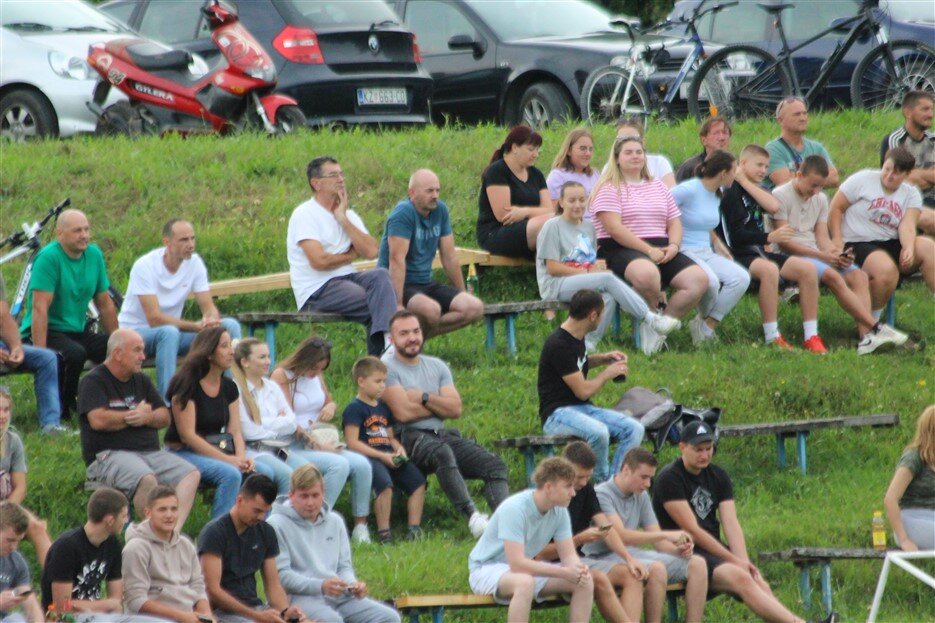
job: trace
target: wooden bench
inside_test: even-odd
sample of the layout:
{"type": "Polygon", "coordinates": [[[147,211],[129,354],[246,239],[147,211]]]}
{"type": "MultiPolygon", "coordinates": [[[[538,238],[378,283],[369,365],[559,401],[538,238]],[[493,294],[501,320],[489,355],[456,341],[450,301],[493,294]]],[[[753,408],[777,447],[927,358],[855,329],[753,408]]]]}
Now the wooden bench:
{"type": "Polygon", "coordinates": [[[832,612],[831,561],[836,560],[879,559],[885,558],[885,551],[872,549],[849,549],[797,547],[785,551],[765,552],[760,552],[758,556],[761,562],[790,561],[800,570],[800,594],[806,609],[810,608],[812,604],[811,578],[810,573],[812,566],[820,565],[820,582],[822,594],[822,605],[826,613],[832,612]]]}
{"type": "MultiPolygon", "coordinates": [[[[497,603],[491,595],[463,594],[434,594],[430,595],[407,595],[398,597],[394,601],[394,605],[404,618],[408,618],[410,623],[419,623],[420,616],[424,614],[430,616],[433,623],[442,623],[445,609],[473,609],[506,607],[497,603]]],[[[684,584],[669,584],[667,588],[669,600],[669,622],[677,620],[677,605],[675,601],[676,595],[684,592],[684,584]]],[[[541,602],[533,603],[533,609],[561,607],[569,605],[564,599],[558,596],[551,596],[541,602]]]]}
{"type": "Polygon", "coordinates": [[[497,439],[493,443],[494,447],[505,448],[512,448],[518,450],[524,457],[527,480],[531,488],[531,480],[532,474],[537,464],[537,454],[542,454],[548,457],[554,456],[556,448],[577,439],[573,436],[555,435],[533,435],[521,437],[497,439]]]}

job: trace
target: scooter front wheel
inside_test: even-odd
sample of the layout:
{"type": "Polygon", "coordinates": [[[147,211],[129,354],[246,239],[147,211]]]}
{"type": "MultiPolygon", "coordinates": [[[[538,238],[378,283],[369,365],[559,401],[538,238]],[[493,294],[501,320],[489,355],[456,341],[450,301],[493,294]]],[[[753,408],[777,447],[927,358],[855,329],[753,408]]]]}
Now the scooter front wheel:
{"type": "Polygon", "coordinates": [[[307,124],[307,118],[298,106],[286,105],[277,109],[276,113],[276,120],[274,126],[278,133],[293,133],[305,129],[307,124]]]}
{"type": "Polygon", "coordinates": [[[151,133],[151,127],[141,115],[138,109],[134,107],[128,102],[119,102],[110,106],[103,111],[96,128],[96,134],[100,136],[110,136],[123,135],[135,137],[151,133]]]}

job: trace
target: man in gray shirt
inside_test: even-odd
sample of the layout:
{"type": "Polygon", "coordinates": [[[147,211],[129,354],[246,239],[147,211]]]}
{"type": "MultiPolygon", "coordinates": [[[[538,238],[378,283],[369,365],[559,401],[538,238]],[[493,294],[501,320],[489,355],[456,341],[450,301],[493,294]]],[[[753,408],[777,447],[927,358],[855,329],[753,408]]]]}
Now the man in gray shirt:
{"type": "Polygon", "coordinates": [[[471,440],[463,439],[457,429],[445,427],[444,420],[461,418],[462,401],[447,365],[439,359],[422,354],[423,337],[419,319],[414,313],[401,309],[390,319],[390,341],[395,349],[382,356],[388,370],[385,392],[382,397],[398,423],[400,440],[411,460],[426,474],[434,472],[442,489],[452,503],[468,520],[469,529],[475,538],[480,538],[488,521],[488,516],[478,511],[468,492],[464,479],[481,479],[485,483],[484,494],[492,511],[508,496],[507,469],[501,459],[471,440]]]}
{"type": "MultiPolygon", "coordinates": [[[[601,509],[607,516],[614,530],[628,546],[629,553],[648,566],[649,577],[644,594],[644,609],[647,623],[657,622],[661,620],[668,582],[685,582],[686,621],[701,621],[706,600],[708,579],[705,560],[692,554],[693,544],[689,535],[681,530],[661,531],[647,490],[659,463],[652,453],[640,447],[634,447],[625,455],[621,469],[614,477],[595,487],[601,509]],[[637,547],[652,543],[654,551],[637,547]]],[[[589,558],[609,555],[609,549],[603,539],[586,544],[582,550],[589,558]]]]}

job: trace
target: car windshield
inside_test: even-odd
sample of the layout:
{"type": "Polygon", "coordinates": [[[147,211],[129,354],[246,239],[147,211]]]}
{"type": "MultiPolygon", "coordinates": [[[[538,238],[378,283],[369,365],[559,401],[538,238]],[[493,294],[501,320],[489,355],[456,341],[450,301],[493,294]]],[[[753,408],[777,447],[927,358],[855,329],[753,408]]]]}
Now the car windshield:
{"type": "Polygon", "coordinates": [[[374,26],[398,25],[401,21],[384,0],[343,0],[339,2],[332,0],[274,0],[274,4],[278,7],[282,16],[292,25],[301,25],[319,28],[334,26],[363,26],[367,28],[374,26]]]}
{"type": "Polygon", "coordinates": [[[118,23],[80,1],[68,2],[61,0],[4,0],[2,10],[2,26],[24,31],[61,31],[84,32],[123,32],[124,30],[118,23]]]}
{"type": "Polygon", "coordinates": [[[609,25],[611,16],[595,5],[581,0],[553,0],[544,2],[540,0],[465,0],[495,32],[500,39],[510,41],[538,37],[561,36],[577,36],[589,33],[613,30],[609,25]]]}
{"type": "Polygon", "coordinates": [[[888,11],[892,18],[900,21],[913,22],[935,23],[935,5],[929,0],[889,0],[881,4],[888,11]]]}

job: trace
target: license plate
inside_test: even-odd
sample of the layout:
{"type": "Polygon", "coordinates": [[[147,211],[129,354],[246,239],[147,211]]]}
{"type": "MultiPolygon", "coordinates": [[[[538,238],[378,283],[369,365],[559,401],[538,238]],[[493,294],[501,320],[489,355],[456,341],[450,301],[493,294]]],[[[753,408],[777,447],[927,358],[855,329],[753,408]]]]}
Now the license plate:
{"type": "Polygon", "coordinates": [[[407,93],[405,88],[359,88],[357,91],[357,101],[359,106],[386,105],[407,105],[407,93]]]}

